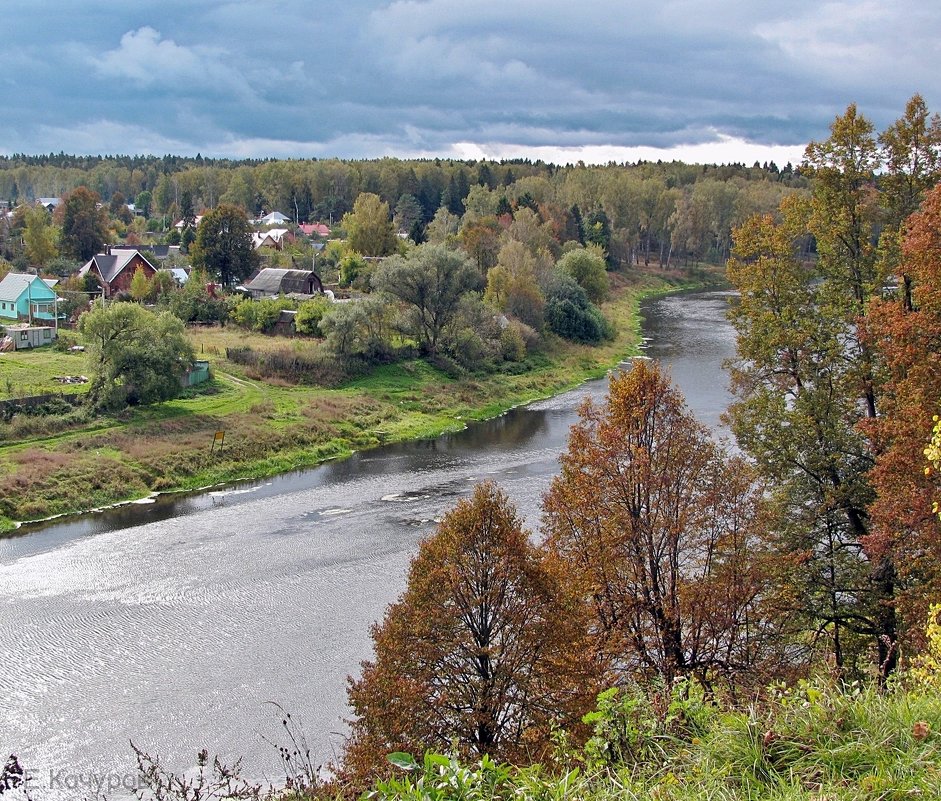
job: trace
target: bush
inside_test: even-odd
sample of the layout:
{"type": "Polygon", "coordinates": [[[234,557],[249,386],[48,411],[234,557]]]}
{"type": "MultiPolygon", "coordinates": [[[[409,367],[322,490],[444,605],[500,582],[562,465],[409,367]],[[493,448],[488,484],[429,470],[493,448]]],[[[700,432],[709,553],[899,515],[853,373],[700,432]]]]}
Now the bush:
{"type": "Polygon", "coordinates": [[[296,309],[297,305],[293,300],[283,297],[254,300],[245,297],[233,307],[230,313],[231,320],[241,327],[264,333],[270,332],[278,321],[281,311],[287,309],[296,309]]]}
{"type": "Polygon", "coordinates": [[[573,341],[587,343],[596,343],[612,337],[613,329],[597,307],[590,302],[585,292],[572,277],[563,274],[556,277],[548,291],[545,312],[546,322],[550,330],[562,337],[573,341]]]}
{"type": "Polygon", "coordinates": [[[323,317],[331,308],[332,304],[326,297],[320,297],[307,301],[303,301],[298,308],[298,313],[295,319],[297,333],[315,336],[323,336],[319,323],[323,317]]]}
{"type": "Polygon", "coordinates": [[[185,323],[193,322],[202,323],[223,323],[228,319],[230,306],[229,298],[215,294],[215,289],[211,290],[206,273],[194,272],[184,286],[178,291],[173,291],[161,297],[161,304],[165,303],[170,312],[185,323]]]}
{"type": "Polygon", "coordinates": [[[606,271],[606,264],[603,251],[594,246],[570,251],[561,257],[557,265],[559,271],[574,278],[592,302],[599,302],[606,297],[608,289],[608,281],[606,271]]]}
{"type": "Polygon", "coordinates": [[[527,350],[520,323],[511,322],[502,331],[500,336],[501,354],[505,360],[515,362],[520,362],[525,359],[527,350]]]}

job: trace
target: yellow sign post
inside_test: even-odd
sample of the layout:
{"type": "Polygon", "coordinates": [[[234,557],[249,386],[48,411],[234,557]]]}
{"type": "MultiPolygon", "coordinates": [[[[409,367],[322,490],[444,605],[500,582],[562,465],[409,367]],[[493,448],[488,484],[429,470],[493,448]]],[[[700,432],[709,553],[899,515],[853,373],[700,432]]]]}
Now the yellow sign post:
{"type": "Polygon", "coordinates": [[[223,450],[225,431],[216,431],[213,440],[211,450],[211,454],[215,451],[216,445],[218,442],[219,450],[220,455],[223,450]]]}

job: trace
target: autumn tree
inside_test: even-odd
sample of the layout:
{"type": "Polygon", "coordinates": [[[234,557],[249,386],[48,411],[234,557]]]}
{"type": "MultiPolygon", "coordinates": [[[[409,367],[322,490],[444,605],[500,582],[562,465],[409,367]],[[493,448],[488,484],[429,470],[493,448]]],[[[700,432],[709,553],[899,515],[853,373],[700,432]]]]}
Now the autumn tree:
{"type": "Polygon", "coordinates": [[[876,496],[870,508],[872,524],[865,546],[874,559],[887,561],[895,566],[898,584],[895,595],[901,633],[905,639],[918,641],[929,603],[941,594],[941,526],[931,504],[939,496],[938,472],[923,470],[926,433],[931,429],[933,418],[941,412],[941,299],[941,186],[929,192],[920,212],[910,218],[902,244],[900,270],[909,280],[897,295],[874,301],[864,320],[864,334],[877,353],[884,368],[880,399],[882,414],[863,428],[877,457],[869,476],[876,496]]]}
{"type": "Polygon", "coordinates": [[[592,603],[594,647],[612,676],[638,680],[659,677],[667,687],[678,676],[695,675],[707,682],[724,679],[731,685],[752,680],[775,654],[773,629],[762,607],[765,597],[762,489],[743,459],[729,456],[692,417],[679,392],[657,366],[638,360],[629,371],[613,377],[604,404],[585,400],[561,460],[562,469],[544,499],[546,546],[568,569],[567,577],[578,593],[592,603]]]}
{"type": "Polygon", "coordinates": [[[386,260],[373,277],[373,286],[402,301],[406,309],[404,327],[418,342],[425,353],[437,353],[444,329],[454,318],[463,294],[480,286],[481,278],[473,263],[463,253],[438,245],[422,245],[409,252],[405,257],[397,256],[386,260]]]}
{"type": "Polygon", "coordinates": [[[199,224],[191,251],[193,267],[206,272],[225,286],[246,279],[258,265],[259,257],[253,246],[251,226],[244,211],[239,207],[227,204],[221,204],[203,216],[199,224]]]}
{"type": "Polygon", "coordinates": [[[591,663],[582,649],[582,606],[561,592],[556,567],[532,545],[507,497],[490,482],[477,486],[471,499],[459,501],[425,542],[410,567],[406,591],[372,630],[375,658],[362,664],[362,676],[349,685],[349,700],[356,716],[342,766],[348,776],[363,779],[389,768],[384,757],[394,751],[450,750],[453,742],[461,754],[470,758],[488,754],[497,759],[530,764],[549,751],[553,726],[574,728],[591,705],[598,687],[591,663]]]}
{"type": "MultiPolygon", "coordinates": [[[[895,272],[899,262],[902,228],[906,219],[918,209],[926,193],[938,180],[941,170],[941,117],[929,113],[923,98],[916,94],[907,102],[905,114],[878,137],[885,169],[879,179],[881,204],[887,215],[887,224],[880,240],[880,255],[882,259],[882,270],[886,274],[895,272]]],[[[903,301],[910,310],[912,303],[912,289],[910,277],[902,271],[899,276],[901,283],[903,301]]]]}
{"type": "Polygon", "coordinates": [[[107,210],[99,207],[100,196],[82,185],[64,197],[60,205],[62,209],[62,233],[61,242],[63,252],[82,262],[86,262],[101,251],[109,236],[107,210]]]}
{"type": "Polygon", "coordinates": [[[363,256],[385,256],[395,253],[397,249],[397,240],[390,216],[389,206],[373,193],[364,192],[357,197],[351,212],[343,217],[343,226],[347,232],[351,248],[363,256]]]}
{"type": "MultiPolygon", "coordinates": [[[[791,197],[782,203],[779,222],[769,215],[752,218],[738,229],[728,275],[742,297],[731,316],[737,331],[737,356],[732,367],[733,389],[738,398],[731,410],[732,427],[743,449],[755,459],[771,483],[784,514],[777,527],[784,546],[798,557],[792,576],[795,604],[803,612],[808,632],[827,633],[832,659],[841,668],[860,664],[872,651],[883,679],[894,669],[898,656],[898,622],[895,611],[898,571],[891,549],[873,550],[870,507],[876,496],[869,476],[878,452],[864,433],[878,423],[884,391],[882,357],[866,333],[865,319],[873,302],[891,291],[889,270],[897,260],[880,253],[880,244],[893,240],[892,220],[885,215],[886,204],[900,206],[881,197],[876,172],[883,160],[872,126],[852,105],[832,124],[830,138],[807,147],[804,169],[814,173],[814,190],[807,204],[791,197]],[[811,261],[803,257],[807,234],[813,235],[818,259],[811,261]]],[[[918,125],[911,104],[906,117],[882,137],[893,164],[886,185],[899,197],[905,195],[901,173],[907,158],[902,151],[915,146],[920,137],[901,133],[918,125]]]]}

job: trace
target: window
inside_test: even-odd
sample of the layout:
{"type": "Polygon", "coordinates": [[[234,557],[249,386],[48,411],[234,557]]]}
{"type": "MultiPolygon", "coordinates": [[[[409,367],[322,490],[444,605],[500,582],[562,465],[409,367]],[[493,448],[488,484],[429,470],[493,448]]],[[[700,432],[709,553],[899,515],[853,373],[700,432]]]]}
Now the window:
{"type": "Polygon", "coordinates": [[[51,330],[47,328],[43,330],[43,338],[46,339],[51,339],[51,330]]]}
{"type": "Polygon", "coordinates": [[[28,340],[28,332],[24,331],[20,333],[20,341],[23,342],[27,342],[28,340]]]}

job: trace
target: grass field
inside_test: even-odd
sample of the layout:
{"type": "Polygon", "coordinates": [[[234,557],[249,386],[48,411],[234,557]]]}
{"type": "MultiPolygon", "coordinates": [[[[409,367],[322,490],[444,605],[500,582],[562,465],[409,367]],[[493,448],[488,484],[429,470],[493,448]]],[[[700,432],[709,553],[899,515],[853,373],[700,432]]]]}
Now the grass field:
{"type": "MultiPolygon", "coordinates": [[[[238,479],[257,478],[314,464],[386,442],[427,437],[462,428],[467,420],[488,418],[516,405],[555,394],[604,372],[636,349],[639,300],[643,295],[677,288],[663,280],[629,284],[622,280],[603,309],[618,329],[615,339],[595,348],[552,339],[511,373],[468,374],[455,380],[420,359],[388,365],[335,389],[260,380],[247,369],[226,359],[226,347],[250,345],[254,350],[291,348],[302,354],[315,354],[319,346],[315,341],[261,336],[233,328],[194,328],[190,333],[197,355],[210,361],[214,380],[176,400],[127,410],[113,417],[88,418],[80,410],[64,419],[18,416],[0,427],[0,532],[12,529],[16,522],[81,511],[145,496],[154,491],[191,489],[238,479]],[[225,430],[225,453],[209,454],[215,431],[225,430]]],[[[82,356],[44,349],[0,356],[0,383],[47,392],[55,375],[78,374],[87,369],[82,356]]]]}
{"type": "Polygon", "coordinates": [[[56,376],[67,376],[88,375],[88,369],[84,353],[61,351],[51,346],[35,349],[0,353],[0,401],[35,395],[54,393],[74,393],[87,391],[88,384],[65,384],[56,380],[56,376]]]}

